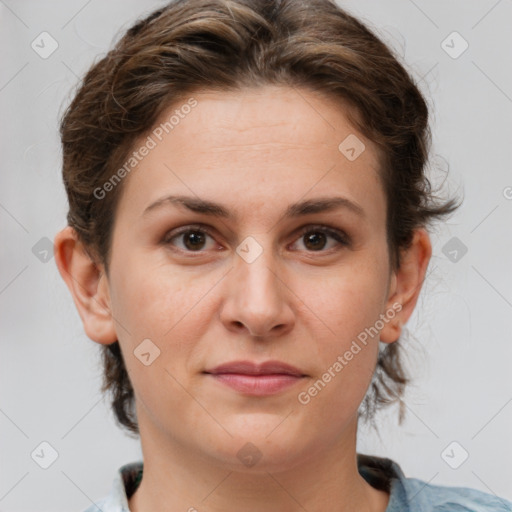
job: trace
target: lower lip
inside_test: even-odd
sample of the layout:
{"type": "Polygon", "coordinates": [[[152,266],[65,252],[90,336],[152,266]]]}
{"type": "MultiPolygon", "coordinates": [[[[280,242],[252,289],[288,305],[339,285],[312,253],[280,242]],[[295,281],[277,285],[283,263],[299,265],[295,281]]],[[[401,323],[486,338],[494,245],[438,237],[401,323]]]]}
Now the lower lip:
{"type": "Polygon", "coordinates": [[[236,374],[208,374],[213,378],[239,392],[250,395],[257,396],[263,396],[277,393],[295,384],[300,381],[302,377],[284,374],[258,375],[236,374]]]}

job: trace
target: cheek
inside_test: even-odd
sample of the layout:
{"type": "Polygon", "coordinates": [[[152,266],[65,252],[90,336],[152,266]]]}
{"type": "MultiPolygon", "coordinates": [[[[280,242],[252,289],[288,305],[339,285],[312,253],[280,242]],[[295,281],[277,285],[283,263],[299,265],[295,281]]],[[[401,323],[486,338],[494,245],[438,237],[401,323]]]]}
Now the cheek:
{"type": "Polygon", "coordinates": [[[113,295],[113,311],[117,321],[116,328],[128,372],[138,399],[144,405],[147,414],[154,414],[166,403],[170,410],[180,411],[189,398],[180,384],[187,386],[188,365],[198,339],[202,337],[209,324],[207,315],[204,309],[207,303],[204,299],[205,294],[215,284],[208,279],[194,279],[191,273],[159,264],[152,266],[146,261],[140,263],[134,258],[125,258],[117,264],[118,274],[111,277],[115,291],[113,295]],[[147,365],[139,357],[144,352],[149,352],[151,362],[147,365]],[[138,347],[145,347],[144,351],[138,347]]]}
{"type": "MultiPolygon", "coordinates": [[[[315,316],[316,327],[312,325],[311,330],[317,333],[314,346],[315,357],[318,362],[317,373],[309,384],[304,401],[311,399],[318,407],[318,413],[326,419],[343,415],[356,410],[366,392],[375,368],[379,345],[378,322],[386,298],[388,275],[388,270],[386,258],[373,257],[365,264],[361,261],[356,265],[339,269],[327,279],[314,295],[310,295],[306,303],[315,316]],[[335,409],[328,405],[335,405],[335,409]]],[[[311,289],[311,282],[304,290],[311,289]]]]}
{"type": "Polygon", "coordinates": [[[197,352],[202,349],[197,344],[198,340],[204,338],[211,325],[211,318],[214,313],[209,305],[215,293],[215,285],[219,280],[218,276],[204,277],[200,278],[186,269],[177,269],[168,264],[157,263],[153,264],[149,259],[124,258],[118,266],[119,272],[114,280],[115,290],[114,313],[118,322],[116,328],[123,350],[127,357],[126,362],[129,369],[134,371],[133,379],[137,381],[142,395],[145,389],[158,388],[166,381],[173,390],[176,384],[170,375],[164,373],[165,369],[181,381],[185,380],[192,364],[198,356],[197,352]],[[156,345],[156,349],[146,342],[159,355],[150,366],[160,370],[158,374],[146,367],[134,356],[140,351],[139,347],[147,338],[156,345]]]}
{"type": "Polygon", "coordinates": [[[191,274],[181,269],[177,270],[170,265],[152,262],[150,258],[124,258],[118,266],[119,271],[113,280],[116,292],[114,305],[119,316],[123,318],[132,328],[133,332],[143,332],[145,337],[153,336],[157,339],[161,339],[170,330],[180,328],[180,319],[192,312],[204,294],[202,281],[195,282],[191,274]]]}
{"type": "Polygon", "coordinates": [[[332,341],[328,344],[335,350],[341,349],[365,329],[375,325],[386,301],[387,295],[388,272],[387,261],[385,257],[379,257],[375,251],[375,256],[367,257],[364,262],[362,255],[356,255],[353,262],[342,265],[332,271],[315,284],[310,280],[302,280],[300,284],[300,296],[307,297],[305,302],[310,309],[312,314],[326,327],[323,339],[332,341]],[[332,344],[333,339],[338,341],[332,344]]]}
{"type": "MultiPolygon", "coordinates": [[[[334,339],[332,335],[317,340],[315,359],[319,362],[316,366],[317,372],[309,378],[306,386],[300,390],[304,393],[297,397],[300,407],[305,407],[309,415],[318,419],[325,427],[333,436],[337,434],[340,424],[346,423],[357,411],[368,389],[375,369],[379,346],[379,337],[370,338],[364,330],[375,324],[375,315],[360,310],[357,314],[348,308],[330,318],[337,318],[333,325],[336,335],[334,339]]],[[[350,304],[357,309],[357,302],[355,298],[350,304]]],[[[362,301],[361,306],[368,305],[362,301]]]]}

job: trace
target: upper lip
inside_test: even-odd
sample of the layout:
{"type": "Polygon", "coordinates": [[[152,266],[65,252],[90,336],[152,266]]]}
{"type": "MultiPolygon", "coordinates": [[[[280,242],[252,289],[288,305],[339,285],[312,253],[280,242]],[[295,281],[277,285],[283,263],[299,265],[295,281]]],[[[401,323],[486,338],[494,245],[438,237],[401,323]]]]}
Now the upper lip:
{"type": "Polygon", "coordinates": [[[228,374],[226,373],[253,375],[263,375],[286,374],[300,377],[305,375],[300,370],[286,363],[278,361],[268,361],[261,363],[256,363],[249,361],[234,361],[219,365],[214,368],[205,371],[205,373],[214,374],[228,374]]]}

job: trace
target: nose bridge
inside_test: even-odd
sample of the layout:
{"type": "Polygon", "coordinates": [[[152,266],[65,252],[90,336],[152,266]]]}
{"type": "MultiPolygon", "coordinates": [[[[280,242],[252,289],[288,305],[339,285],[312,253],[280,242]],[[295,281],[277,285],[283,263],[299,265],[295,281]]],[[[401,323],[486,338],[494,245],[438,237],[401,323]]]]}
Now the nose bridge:
{"type": "Polygon", "coordinates": [[[279,281],[275,275],[278,264],[274,252],[271,235],[248,235],[237,248],[236,252],[238,257],[235,264],[235,279],[238,280],[242,288],[251,299],[252,305],[256,308],[260,301],[266,301],[274,299],[278,293],[279,281]]]}
{"type": "Polygon", "coordinates": [[[234,268],[229,274],[231,279],[230,288],[231,292],[228,297],[225,311],[226,319],[239,325],[243,324],[253,336],[266,336],[276,325],[291,324],[291,311],[287,305],[282,289],[283,284],[279,278],[278,271],[280,267],[273,247],[271,235],[253,235],[245,238],[236,250],[237,254],[234,263],[234,268]]]}

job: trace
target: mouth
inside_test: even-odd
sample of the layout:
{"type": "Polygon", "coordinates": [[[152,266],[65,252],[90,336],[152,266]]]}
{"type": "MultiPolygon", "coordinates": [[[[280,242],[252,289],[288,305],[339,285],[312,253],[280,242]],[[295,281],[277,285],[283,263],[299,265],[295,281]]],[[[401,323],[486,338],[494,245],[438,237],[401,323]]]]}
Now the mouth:
{"type": "Polygon", "coordinates": [[[253,396],[264,396],[274,394],[284,390],[300,382],[306,375],[298,369],[286,363],[278,361],[268,361],[261,364],[257,364],[249,361],[237,361],[220,365],[203,373],[209,376],[216,381],[240,393],[253,396]]]}

